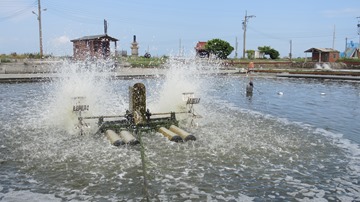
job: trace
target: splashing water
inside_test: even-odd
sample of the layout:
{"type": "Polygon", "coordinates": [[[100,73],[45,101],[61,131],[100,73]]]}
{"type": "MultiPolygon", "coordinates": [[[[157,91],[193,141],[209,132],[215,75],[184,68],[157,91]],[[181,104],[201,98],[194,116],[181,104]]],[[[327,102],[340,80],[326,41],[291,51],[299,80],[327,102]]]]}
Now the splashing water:
{"type": "MultiPolygon", "coordinates": [[[[112,80],[114,73],[105,63],[100,63],[94,64],[86,62],[72,63],[65,61],[58,73],[59,79],[51,82],[49,88],[51,93],[45,111],[47,112],[44,117],[45,123],[51,125],[64,129],[72,134],[79,132],[74,127],[78,122],[78,115],[72,111],[74,105],[78,98],[84,98],[81,104],[89,105],[89,111],[83,112],[82,116],[111,115],[123,115],[127,108],[127,87],[134,84],[126,84],[123,89],[117,89],[112,80]]],[[[210,64],[207,60],[189,59],[177,59],[172,57],[167,64],[168,68],[165,74],[165,79],[156,82],[156,87],[147,89],[149,94],[153,94],[157,98],[148,101],[149,107],[153,112],[161,112],[180,111],[184,109],[185,103],[182,97],[183,93],[192,92],[199,96],[202,91],[206,90],[206,83],[200,79],[203,75],[203,70],[216,72],[219,66],[216,62],[210,64]]],[[[96,127],[92,127],[92,133],[96,127]]]]}
{"type": "Polygon", "coordinates": [[[83,116],[87,115],[90,116],[102,114],[114,115],[112,114],[119,113],[119,109],[124,109],[124,106],[119,106],[122,100],[122,98],[114,96],[115,94],[110,83],[110,79],[113,74],[112,69],[107,66],[105,62],[94,64],[87,62],[70,63],[65,60],[61,68],[58,72],[58,79],[51,82],[49,87],[51,93],[48,100],[47,113],[44,118],[45,118],[47,124],[62,128],[71,133],[77,132],[74,127],[78,121],[77,119],[78,115],[73,112],[73,107],[79,99],[76,98],[82,98],[81,104],[89,105],[89,111],[83,112],[83,116]],[[110,110],[106,105],[111,103],[114,103],[110,110]],[[113,102],[116,98],[118,102],[113,102]]]}
{"type": "Polygon", "coordinates": [[[217,72],[219,68],[219,64],[215,62],[210,64],[209,61],[196,58],[192,59],[180,59],[173,57],[168,61],[167,67],[169,68],[165,76],[165,80],[162,86],[158,92],[158,99],[153,107],[157,110],[161,112],[166,112],[180,110],[184,108],[185,103],[183,99],[183,93],[194,93],[196,97],[200,96],[202,91],[206,91],[207,86],[206,81],[201,79],[205,73],[213,72],[217,72]]]}

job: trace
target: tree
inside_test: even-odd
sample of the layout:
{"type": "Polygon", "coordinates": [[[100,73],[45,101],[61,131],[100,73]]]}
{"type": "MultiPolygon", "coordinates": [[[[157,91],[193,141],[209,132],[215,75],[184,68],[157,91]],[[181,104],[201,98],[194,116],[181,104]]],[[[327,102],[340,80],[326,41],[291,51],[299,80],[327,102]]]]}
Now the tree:
{"type": "Polygon", "coordinates": [[[223,40],[219,39],[212,39],[207,42],[205,46],[205,50],[214,55],[218,58],[222,59],[226,59],[231,53],[234,49],[229,43],[223,40]]]}
{"type": "Polygon", "coordinates": [[[250,59],[254,59],[255,55],[255,50],[248,50],[246,51],[247,55],[247,58],[250,59]]]}
{"type": "Polygon", "coordinates": [[[265,54],[266,55],[267,55],[271,48],[270,46],[264,46],[262,47],[258,47],[258,49],[260,52],[265,54]]]}
{"type": "Polygon", "coordinates": [[[277,50],[273,49],[269,46],[265,46],[261,47],[258,47],[258,50],[262,53],[264,53],[264,55],[269,55],[271,59],[278,59],[280,54],[279,53],[277,50]]]}
{"type": "Polygon", "coordinates": [[[278,59],[280,54],[279,53],[277,50],[273,49],[271,49],[268,54],[269,54],[270,58],[273,59],[278,59]]]}

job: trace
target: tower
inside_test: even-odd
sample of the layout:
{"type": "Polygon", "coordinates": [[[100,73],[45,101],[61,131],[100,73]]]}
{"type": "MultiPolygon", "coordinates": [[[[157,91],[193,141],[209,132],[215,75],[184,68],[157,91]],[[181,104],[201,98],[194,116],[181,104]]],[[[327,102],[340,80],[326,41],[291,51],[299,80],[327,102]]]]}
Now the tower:
{"type": "Polygon", "coordinates": [[[137,57],[138,55],[138,48],[139,50],[138,43],[136,41],[136,35],[134,35],[133,38],[133,42],[130,44],[132,45],[131,48],[131,54],[133,57],[137,57]]]}

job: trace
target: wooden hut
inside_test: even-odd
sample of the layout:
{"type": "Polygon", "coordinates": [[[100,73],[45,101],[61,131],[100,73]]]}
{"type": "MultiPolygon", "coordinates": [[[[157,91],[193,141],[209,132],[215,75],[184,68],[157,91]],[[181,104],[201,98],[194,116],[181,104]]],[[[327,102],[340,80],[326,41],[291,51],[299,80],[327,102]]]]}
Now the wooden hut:
{"type": "Polygon", "coordinates": [[[305,53],[309,52],[312,53],[312,61],[321,62],[336,62],[339,58],[339,51],[335,50],[331,48],[311,48],[303,52],[305,52],[305,53]]]}
{"type": "Polygon", "coordinates": [[[72,43],[73,41],[73,56],[75,60],[84,60],[88,58],[95,59],[105,59],[109,57],[110,55],[110,42],[114,42],[115,44],[115,54],[116,52],[117,43],[118,39],[111,37],[106,34],[102,34],[104,35],[98,35],[86,36],[76,39],[71,40],[72,43]]]}

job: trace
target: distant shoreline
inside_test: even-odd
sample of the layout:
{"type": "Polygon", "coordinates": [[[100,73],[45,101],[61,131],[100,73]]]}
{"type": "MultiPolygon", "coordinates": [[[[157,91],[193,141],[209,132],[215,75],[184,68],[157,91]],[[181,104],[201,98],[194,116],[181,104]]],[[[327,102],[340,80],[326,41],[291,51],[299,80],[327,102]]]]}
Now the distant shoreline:
{"type": "MultiPolygon", "coordinates": [[[[25,60],[21,62],[0,63],[0,83],[40,82],[45,82],[57,79],[62,76],[58,73],[65,61],[57,60],[25,60]]],[[[311,66],[303,67],[297,67],[297,65],[289,66],[289,62],[270,62],[254,62],[256,67],[252,69],[251,76],[262,76],[266,75],[273,76],[277,76],[277,74],[285,74],[280,77],[286,77],[286,74],[290,75],[303,75],[301,76],[289,76],[287,77],[317,78],[313,75],[319,75],[319,78],[325,75],[330,75],[331,78],[352,79],[360,77],[360,69],[346,69],[337,67],[335,68],[322,69],[320,64],[320,68],[313,68],[317,63],[307,63],[311,66]]],[[[124,65],[119,64],[108,74],[111,74],[110,78],[117,79],[149,78],[157,78],[165,75],[168,68],[157,67],[151,68],[147,67],[139,68],[135,68],[128,64],[124,65]]],[[[203,74],[226,75],[246,74],[247,68],[247,62],[241,62],[225,63],[223,60],[222,67],[216,70],[201,70],[203,74]]],[[[322,64],[325,67],[327,63],[322,64]]],[[[205,63],[208,60],[204,60],[205,63]]]]}
{"type": "MultiPolygon", "coordinates": [[[[332,69],[339,69],[360,70],[360,60],[344,60],[331,63],[327,62],[323,62],[295,60],[279,60],[257,59],[253,60],[247,59],[238,59],[216,60],[212,61],[206,58],[198,58],[198,62],[211,63],[215,63],[222,66],[224,68],[247,68],[249,63],[252,62],[255,68],[276,69],[312,69],[318,66],[328,66],[332,69]]],[[[69,63],[70,59],[58,59],[46,59],[42,60],[38,59],[14,59],[7,62],[0,62],[0,74],[9,73],[49,73],[53,72],[65,62],[69,63]]],[[[111,62],[120,67],[145,68],[162,68],[165,63],[163,59],[155,58],[145,58],[139,57],[138,59],[134,58],[120,58],[116,60],[108,61],[104,62],[111,62]]]]}
{"type": "MultiPolygon", "coordinates": [[[[226,68],[228,69],[208,70],[202,70],[199,74],[219,76],[228,76],[271,77],[305,78],[324,79],[356,80],[360,80],[360,70],[322,71],[315,70],[311,71],[308,70],[304,71],[284,69],[255,69],[251,72],[247,74],[247,73],[243,71],[243,68],[226,68]]],[[[145,68],[122,68],[117,71],[104,73],[105,72],[99,72],[99,77],[103,77],[105,76],[111,79],[120,79],[125,80],[132,79],[157,78],[161,78],[166,77],[167,69],[145,68]]],[[[0,74],[0,83],[21,83],[44,82],[48,82],[55,81],[62,78],[70,76],[70,75],[59,73],[18,73],[16,74],[0,74]]]]}

